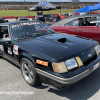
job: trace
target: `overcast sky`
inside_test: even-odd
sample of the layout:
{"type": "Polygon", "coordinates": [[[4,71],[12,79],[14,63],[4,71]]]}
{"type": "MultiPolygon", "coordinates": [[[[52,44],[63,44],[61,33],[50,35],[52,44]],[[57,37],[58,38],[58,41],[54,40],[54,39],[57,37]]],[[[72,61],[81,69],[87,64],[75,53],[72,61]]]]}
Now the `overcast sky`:
{"type": "MultiPolygon", "coordinates": [[[[54,2],[69,2],[71,0],[47,0],[45,1],[54,2]]],[[[81,2],[100,2],[100,0],[78,0],[81,2]]],[[[9,1],[7,2],[11,1],[9,2],[14,1],[12,2],[16,1],[18,2],[19,1],[23,1],[24,3],[24,0],[0,0],[0,1],[4,2],[9,1]]],[[[41,0],[25,0],[27,3],[27,1],[30,2],[37,2],[41,0]]]]}

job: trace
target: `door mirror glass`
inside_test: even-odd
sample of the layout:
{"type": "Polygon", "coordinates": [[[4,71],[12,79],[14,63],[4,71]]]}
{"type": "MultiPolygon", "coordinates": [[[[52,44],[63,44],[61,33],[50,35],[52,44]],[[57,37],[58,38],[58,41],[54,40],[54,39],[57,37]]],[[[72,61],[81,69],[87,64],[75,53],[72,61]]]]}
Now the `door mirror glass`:
{"type": "Polygon", "coordinates": [[[98,15],[97,20],[97,21],[96,25],[99,26],[100,26],[100,17],[98,15]]]}

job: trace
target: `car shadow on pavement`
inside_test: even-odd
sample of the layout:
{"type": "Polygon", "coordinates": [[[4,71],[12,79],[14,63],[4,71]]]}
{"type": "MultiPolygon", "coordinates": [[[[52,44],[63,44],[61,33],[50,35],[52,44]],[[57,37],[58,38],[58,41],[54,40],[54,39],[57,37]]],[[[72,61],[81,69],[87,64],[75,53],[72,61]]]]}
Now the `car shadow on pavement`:
{"type": "Polygon", "coordinates": [[[100,66],[99,68],[95,70],[95,71],[85,78],[74,84],[70,87],[69,87],[66,89],[61,91],[57,91],[52,89],[49,89],[48,92],[51,92],[56,94],[57,95],[61,96],[62,97],[66,97],[67,99],[74,100],[86,100],[90,98],[99,91],[100,87],[100,66]]]}
{"type": "Polygon", "coordinates": [[[1,59],[3,59],[7,61],[7,62],[11,64],[15,67],[19,69],[20,69],[20,67],[8,60],[4,58],[1,59]]]}
{"type": "Polygon", "coordinates": [[[41,84],[36,85],[38,86],[34,86],[34,88],[40,89],[44,89],[49,87],[48,86],[44,86],[41,84]]]}

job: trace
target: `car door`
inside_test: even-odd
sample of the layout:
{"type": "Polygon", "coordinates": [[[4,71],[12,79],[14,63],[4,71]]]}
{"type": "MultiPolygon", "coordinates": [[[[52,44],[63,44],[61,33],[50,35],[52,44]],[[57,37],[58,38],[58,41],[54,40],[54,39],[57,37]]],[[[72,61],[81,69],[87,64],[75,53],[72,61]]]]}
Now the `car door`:
{"type": "MultiPolygon", "coordinates": [[[[0,26],[1,28],[0,32],[1,31],[2,34],[5,30],[6,31],[8,35],[9,36],[3,37],[2,36],[0,43],[1,47],[3,47],[3,49],[1,51],[2,54],[4,58],[5,58],[11,61],[12,62],[17,64],[18,62],[18,57],[15,55],[14,55],[13,51],[14,45],[11,40],[11,35],[9,30],[9,26],[0,26]],[[7,31],[8,31],[9,32],[7,32],[7,31]],[[10,39],[10,40],[9,41],[9,39],[10,39]]],[[[5,32],[5,34],[6,34],[6,33],[5,32]]]]}
{"type": "Polygon", "coordinates": [[[0,56],[3,56],[4,54],[4,48],[2,43],[2,39],[0,37],[0,56]]]}
{"type": "Polygon", "coordinates": [[[71,34],[75,35],[76,34],[77,26],[79,26],[78,19],[76,19],[63,25],[56,26],[52,26],[50,27],[56,31],[56,32],[65,33],[71,34]]]}
{"type": "Polygon", "coordinates": [[[66,30],[65,26],[64,25],[61,25],[57,26],[49,26],[55,31],[61,33],[67,33],[66,30]]]}
{"type": "Polygon", "coordinates": [[[100,27],[92,26],[82,26],[84,27],[80,26],[82,27],[78,27],[76,32],[76,36],[77,35],[88,38],[95,40],[100,41],[100,37],[99,39],[100,35],[100,27]]]}
{"type": "Polygon", "coordinates": [[[88,25],[84,25],[77,27],[76,34],[77,35],[88,38],[95,40],[99,42],[100,42],[100,27],[96,25],[96,22],[92,21],[88,23],[91,23],[88,25]]]}

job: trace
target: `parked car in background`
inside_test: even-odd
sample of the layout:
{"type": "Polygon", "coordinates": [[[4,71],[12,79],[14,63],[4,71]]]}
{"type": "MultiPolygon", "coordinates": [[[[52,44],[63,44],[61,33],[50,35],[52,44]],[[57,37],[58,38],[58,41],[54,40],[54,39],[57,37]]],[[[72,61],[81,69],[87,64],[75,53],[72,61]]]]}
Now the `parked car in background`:
{"type": "Polygon", "coordinates": [[[69,17],[69,14],[60,14],[60,18],[61,20],[69,17]]]}
{"type": "Polygon", "coordinates": [[[70,17],[55,23],[50,26],[51,28],[57,32],[71,34],[80,36],[92,39],[98,41],[100,44],[100,15],[96,14],[94,15],[90,15],[78,16],[70,17]]]}
{"type": "Polygon", "coordinates": [[[43,15],[44,19],[45,17],[45,22],[53,22],[53,16],[50,14],[43,15]]]}
{"type": "Polygon", "coordinates": [[[0,23],[4,23],[9,21],[7,20],[6,20],[1,17],[0,18],[0,23]]]}
{"type": "Polygon", "coordinates": [[[34,16],[32,20],[36,20],[40,21],[45,22],[45,18],[42,16],[35,16],[35,18],[34,16]]]}
{"type": "Polygon", "coordinates": [[[29,19],[23,16],[16,18],[16,21],[24,21],[29,19]]]}
{"type": "Polygon", "coordinates": [[[7,59],[18,66],[20,66],[21,72],[24,79],[29,85],[34,86],[40,84],[38,83],[43,83],[48,86],[55,89],[59,89],[59,90],[76,82],[82,79],[87,76],[95,70],[100,66],[100,48],[98,44],[98,42],[92,40],[80,38],[72,35],[65,34],[61,34],[57,33],[41,21],[37,21],[33,20],[35,21],[20,21],[16,22],[4,23],[0,24],[0,56],[1,56],[7,59]]]}

